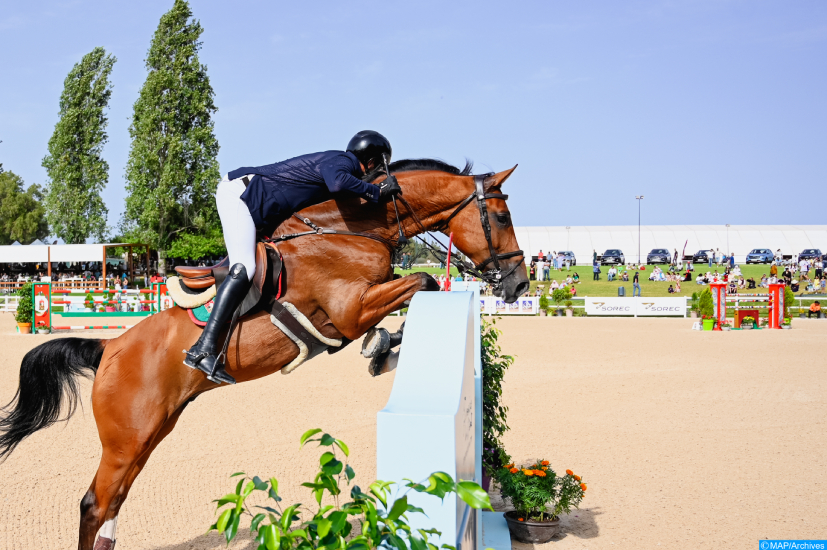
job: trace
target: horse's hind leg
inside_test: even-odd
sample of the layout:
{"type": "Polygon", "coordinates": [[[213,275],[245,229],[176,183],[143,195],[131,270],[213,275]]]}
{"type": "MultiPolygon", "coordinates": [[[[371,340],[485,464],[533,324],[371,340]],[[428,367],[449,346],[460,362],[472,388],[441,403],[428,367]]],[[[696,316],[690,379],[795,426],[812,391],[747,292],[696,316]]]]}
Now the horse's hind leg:
{"type": "Polygon", "coordinates": [[[116,473],[109,469],[103,471],[105,455],[101,460],[101,464],[90,489],[81,502],[81,523],[79,543],[79,550],[113,550],[115,543],[115,533],[120,508],[125,500],[133,483],[146,464],[151,454],[160,442],[171,432],[184,409],[184,405],[165,421],[148,444],[143,447],[143,451],[126,470],[126,475],[119,475],[125,470],[119,468],[116,473]],[[102,473],[104,479],[112,480],[110,485],[98,483],[102,473]],[[98,492],[99,487],[104,489],[103,495],[98,492]]]}

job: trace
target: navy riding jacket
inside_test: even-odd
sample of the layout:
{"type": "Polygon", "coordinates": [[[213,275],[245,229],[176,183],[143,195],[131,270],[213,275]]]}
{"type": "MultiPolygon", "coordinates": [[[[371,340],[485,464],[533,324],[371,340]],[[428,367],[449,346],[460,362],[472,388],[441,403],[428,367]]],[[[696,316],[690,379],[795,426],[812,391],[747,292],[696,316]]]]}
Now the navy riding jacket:
{"type": "Polygon", "coordinates": [[[359,162],[352,153],[340,151],[324,151],[300,156],[273,164],[257,167],[245,167],[229,172],[228,178],[232,180],[251,174],[255,174],[241,198],[246,204],[256,225],[259,230],[271,231],[293,213],[306,207],[332,199],[332,194],[345,191],[363,197],[372,202],[377,202],[379,197],[379,187],[361,180],[363,173],[359,162]]]}

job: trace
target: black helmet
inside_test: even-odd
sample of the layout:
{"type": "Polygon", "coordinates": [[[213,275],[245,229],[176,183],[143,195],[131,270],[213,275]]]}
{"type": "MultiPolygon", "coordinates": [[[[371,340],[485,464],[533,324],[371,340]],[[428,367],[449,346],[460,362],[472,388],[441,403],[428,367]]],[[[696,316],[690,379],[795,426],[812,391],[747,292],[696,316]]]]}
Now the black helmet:
{"type": "Polygon", "coordinates": [[[392,148],[388,140],[378,132],[369,130],[365,130],[357,133],[350,141],[347,146],[347,151],[352,153],[364,166],[366,171],[368,170],[370,161],[374,160],[374,168],[377,168],[383,164],[383,154],[386,162],[391,163],[392,148]]]}

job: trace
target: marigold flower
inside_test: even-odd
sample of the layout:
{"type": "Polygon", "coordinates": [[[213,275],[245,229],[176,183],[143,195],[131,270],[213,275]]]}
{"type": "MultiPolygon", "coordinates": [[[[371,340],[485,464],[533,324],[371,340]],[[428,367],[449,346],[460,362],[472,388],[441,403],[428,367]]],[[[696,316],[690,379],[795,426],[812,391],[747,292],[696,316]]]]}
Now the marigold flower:
{"type": "Polygon", "coordinates": [[[513,467],[508,471],[513,474],[519,472],[519,469],[515,467],[513,467]]]}
{"type": "Polygon", "coordinates": [[[577,481],[581,481],[581,477],[578,475],[574,475],[574,479],[577,481]]]}
{"type": "Polygon", "coordinates": [[[534,470],[528,469],[524,469],[523,472],[526,476],[530,476],[534,475],[534,470]]]}
{"type": "Polygon", "coordinates": [[[567,476],[568,475],[574,475],[572,470],[568,469],[566,471],[567,476]]]}
{"type": "Polygon", "coordinates": [[[547,471],[548,469],[548,467],[547,466],[544,466],[543,465],[542,470],[547,471]]]}
{"type": "Polygon", "coordinates": [[[584,483],[582,483],[581,482],[580,487],[583,491],[586,491],[587,489],[587,485],[584,483]]]}
{"type": "Polygon", "coordinates": [[[518,518],[519,521],[523,522],[525,520],[522,518],[518,518]]]}
{"type": "Polygon", "coordinates": [[[512,464],[508,464],[504,466],[505,469],[509,469],[514,467],[514,463],[510,463],[512,464]]]}
{"type": "Polygon", "coordinates": [[[534,474],[539,477],[546,477],[546,473],[542,470],[534,470],[534,474]]]}
{"type": "Polygon", "coordinates": [[[549,465],[549,461],[545,460],[541,462],[541,465],[545,466],[549,465]]]}

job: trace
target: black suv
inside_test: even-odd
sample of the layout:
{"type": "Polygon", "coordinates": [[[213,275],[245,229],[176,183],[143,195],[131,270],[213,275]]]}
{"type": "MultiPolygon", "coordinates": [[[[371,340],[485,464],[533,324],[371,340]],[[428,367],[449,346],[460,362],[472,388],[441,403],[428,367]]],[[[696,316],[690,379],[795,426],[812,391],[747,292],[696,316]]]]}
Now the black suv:
{"type": "Polygon", "coordinates": [[[602,265],[612,264],[616,264],[625,265],[625,258],[621,250],[617,249],[608,249],[603,253],[601,261],[602,265]]]}
{"type": "Polygon", "coordinates": [[[658,264],[656,263],[671,264],[671,256],[668,249],[652,249],[647,256],[646,263],[649,264],[658,264]]]}
{"type": "Polygon", "coordinates": [[[692,259],[693,263],[709,263],[709,255],[714,251],[710,250],[701,250],[694,254],[692,259]]]}
{"type": "Polygon", "coordinates": [[[799,255],[799,260],[803,260],[805,259],[813,261],[822,258],[822,252],[818,249],[804,249],[799,255]]]}

